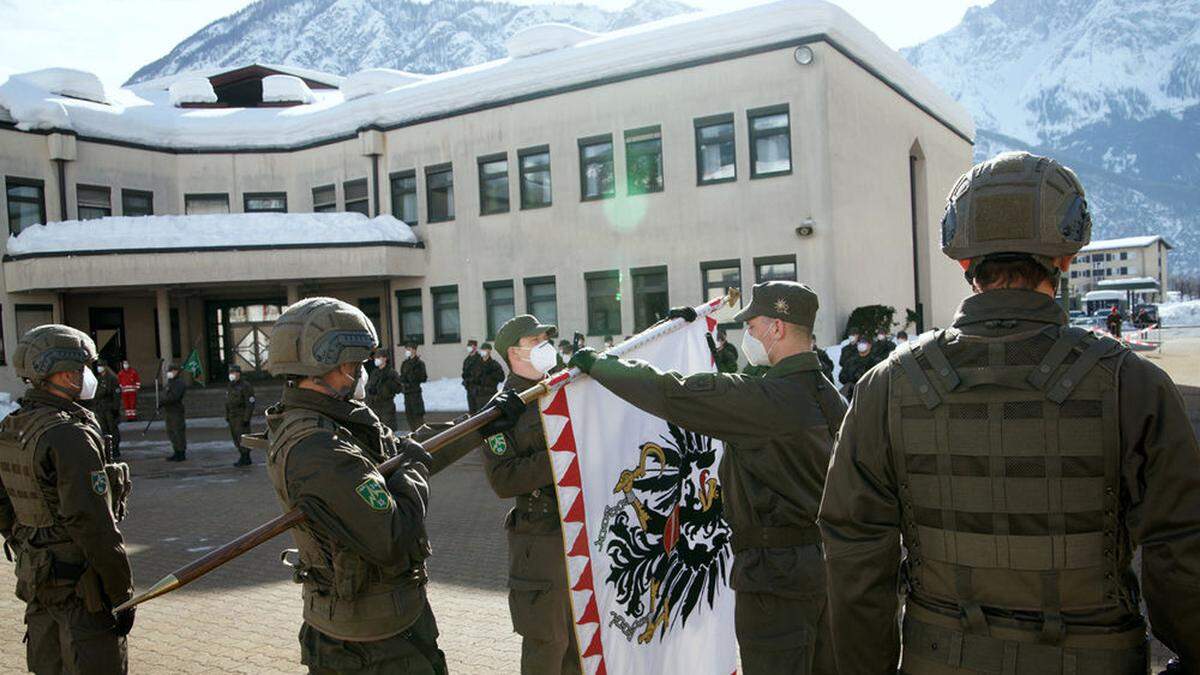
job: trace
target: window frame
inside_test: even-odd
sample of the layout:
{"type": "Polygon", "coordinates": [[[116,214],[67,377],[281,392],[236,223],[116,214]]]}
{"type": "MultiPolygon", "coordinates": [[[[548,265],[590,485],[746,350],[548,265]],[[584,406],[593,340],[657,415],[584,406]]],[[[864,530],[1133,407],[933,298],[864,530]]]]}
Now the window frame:
{"type": "Polygon", "coordinates": [[[737,144],[736,121],[734,113],[730,112],[706,116],[694,119],[694,147],[696,170],[696,181],[697,186],[713,185],[737,181],[738,177],[737,156],[737,144]],[[706,128],[728,124],[731,128],[730,144],[732,149],[732,155],[733,177],[704,180],[701,150],[701,131],[706,128]]]}
{"type": "Polygon", "coordinates": [[[557,306],[557,281],[555,275],[541,275],[543,276],[527,277],[523,279],[523,285],[525,290],[526,312],[533,315],[538,319],[539,323],[548,323],[557,325],[558,321],[557,306]],[[548,285],[553,286],[553,291],[554,315],[552,318],[539,315],[534,311],[534,305],[535,301],[540,302],[546,300],[543,298],[536,298],[530,294],[533,287],[548,285]]]}
{"type": "Polygon", "coordinates": [[[784,103],[746,110],[748,136],[749,140],[750,175],[751,180],[791,175],[794,169],[794,154],[791,141],[791,122],[790,107],[789,103],[784,103]],[[779,171],[761,173],[756,170],[757,158],[757,142],[760,138],[784,134],[787,140],[788,156],[788,169],[779,171]],[[754,120],[761,117],[768,117],[782,113],[787,115],[787,125],[782,131],[774,130],[763,132],[756,132],[754,126],[754,120]]]}
{"type": "Polygon", "coordinates": [[[15,302],[12,304],[13,310],[14,327],[18,335],[18,339],[34,326],[22,330],[20,313],[24,312],[37,312],[49,314],[49,323],[54,323],[54,308],[52,303],[29,303],[15,302]]]}
{"type": "Polygon", "coordinates": [[[621,274],[619,269],[587,272],[584,273],[585,287],[585,309],[587,317],[588,336],[621,335],[623,320],[621,314],[621,274]],[[592,308],[593,294],[590,287],[589,282],[597,280],[608,280],[615,279],[617,289],[615,298],[617,323],[614,330],[612,326],[596,327],[593,323],[592,308]]]}
{"type": "Polygon", "coordinates": [[[366,177],[342,181],[343,198],[342,211],[360,213],[371,218],[371,203],[370,184],[366,177]],[[352,200],[349,197],[351,187],[357,188],[361,184],[363,191],[363,195],[352,200]],[[361,203],[366,210],[351,209],[351,204],[357,205],[361,203]]]}
{"type": "Polygon", "coordinates": [[[633,297],[634,327],[634,332],[640,332],[665,317],[671,306],[670,297],[668,265],[655,265],[629,269],[633,297]],[[654,318],[646,317],[646,323],[639,323],[639,312],[642,308],[644,292],[638,288],[639,280],[658,275],[662,276],[663,287],[662,291],[665,295],[665,305],[663,317],[654,318]]]}
{"type": "MultiPolygon", "coordinates": [[[[701,302],[707,302],[713,298],[709,296],[713,287],[708,281],[707,273],[709,270],[726,269],[732,268],[737,270],[738,283],[736,287],[739,293],[738,304],[739,309],[744,306],[744,297],[742,290],[744,281],[742,275],[740,259],[725,259],[712,261],[702,261],[699,265],[700,270],[702,295],[701,302]]],[[[719,324],[719,328],[727,329],[740,327],[739,322],[730,321],[719,324]]],[[[722,287],[722,291],[727,290],[722,287]]]]}
{"type": "MultiPolygon", "coordinates": [[[[229,193],[184,193],[184,215],[194,215],[188,213],[188,199],[211,199],[220,197],[224,199],[226,204],[226,214],[231,213],[231,205],[229,197],[229,193]]],[[[210,215],[208,214],[199,214],[202,215],[210,215]]]]}
{"type": "Polygon", "coordinates": [[[430,287],[431,303],[433,314],[433,344],[444,344],[457,343],[461,341],[461,300],[457,284],[430,287]],[[451,309],[449,304],[444,306],[439,303],[440,298],[452,293],[455,299],[452,306],[459,318],[459,332],[455,333],[444,332],[439,319],[439,310],[444,309],[451,309]]]}
{"type": "Polygon", "coordinates": [[[519,149],[517,154],[518,158],[517,166],[520,210],[529,210],[549,207],[553,205],[553,183],[552,160],[549,145],[543,145],[519,149]],[[531,205],[527,203],[525,177],[527,173],[541,173],[543,169],[531,170],[526,170],[523,163],[525,158],[542,154],[546,155],[546,164],[544,170],[547,175],[549,188],[547,195],[548,199],[543,203],[531,205]]]}
{"type": "Polygon", "coordinates": [[[516,301],[515,286],[512,279],[483,282],[486,338],[489,342],[494,340],[500,325],[493,325],[491,311],[493,306],[500,306],[504,303],[494,301],[489,292],[499,289],[507,289],[510,294],[510,304],[512,311],[512,315],[516,317],[516,301]]]}
{"type": "Polygon", "coordinates": [[[415,343],[419,345],[425,345],[425,332],[423,312],[423,295],[421,287],[412,289],[402,289],[395,291],[397,313],[399,344],[415,343]],[[414,313],[418,316],[421,327],[421,332],[415,335],[406,333],[404,321],[405,313],[414,313]],[[416,307],[406,307],[403,301],[407,298],[416,298],[416,307]]]}
{"type": "Polygon", "coordinates": [[[312,207],[314,213],[332,212],[338,212],[337,186],[335,182],[329,184],[319,185],[311,188],[312,198],[312,207]],[[328,190],[332,193],[332,201],[317,203],[317,192],[328,190]]]}
{"type": "Polygon", "coordinates": [[[755,284],[763,283],[761,271],[761,266],[789,263],[793,264],[793,277],[791,281],[798,281],[798,266],[796,254],[781,254],[783,255],[763,256],[753,258],[753,262],[755,277],[755,284]]]}
{"type": "Polygon", "coordinates": [[[253,192],[243,193],[243,213],[288,213],[288,206],[287,193],[283,191],[277,191],[275,192],[253,192]],[[249,205],[250,200],[255,199],[273,199],[282,197],[283,205],[281,209],[262,209],[250,210],[249,205]]]}
{"type": "Polygon", "coordinates": [[[420,209],[419,196],[419,188],[415,169],[407,169],[389,173],[389,187],[391,199],[392,216],[412,227],[419,225],[419,213],[420,209]],[[397,212],[402,209],[403,199],[397,199],[397,191],[396,184],[398,180],[412,179],[412,190],[415,213],[411,221],[404,219],[402,212],[397,212]]]}
{"type": "Polygon", "coordinates": [[[122,216],[139,217],[154,215],[154,192],[149,190],[131,189],[121,188],[121,194],[122,216]],[[146,197],[149,207],[149,213],[130,214],[128,206],[130,197],[146,197]]]}
{"type": "Polygon", "coordinates": [[[597,201],[614,198],[616,194],[617,183],[615,173],[615,145],[611,133],[590,136],[578,139],[578,156],[579,166],[580,196],[582,202],[597,201]],[[609,193],[602,193],[596,196],[587,196],[587,184],[586,169],[588,165],[584,153],[586,148],[605,144],[609,144],[609,150],[607,162],[610,170],[612,187],[609,193]]]}
{"type": "Polygon", "coordinates": [[[659,193],[665,191],[665,158],[661,125],[652,125],[624,131],[623,135],[626,170],[626,194],[630,196],[637,196],[659,193]],[[635,190],[633,182],[633,161],[644,154],[649,157],[649,153],[633,152],[631,146],[654,141],[657,142],[658,176],[658,185],[657,189],[635,190]]]}
{"type": "Polygon", "coordinates": [[[455,220],[456,212],[454,205],[454,177],[452,161],[424,167],[425,179],[426,213],[426,223],[436,223],[451,222],[455,220]],[[431,176],[449,173],[450,181],[448,185],[449,190],[447,202],[447,216],[435,218],[432,212],[433,201],[432,197],[431,176]]]}
{"type": "MultiPolygon", "coordinates": [[[[511,209],[511,196],[510,163],[507,152],[499,152],[477,157],[477,173],[480,216],[508,213],[511,209]],[[503,177],[505,185],[504,198],[503,208],[486,208],[484,166],[490,164],[494,164],[504,161],[504,168],[503,177]]],[[[492,180],[498,180],[499,174],[492,176],[492,180]]]]}
{"type": "Polygon", "coordinates": [[[77,220],[91,220],[106,217],[111,217],[113,213],[112,187],[103,185],[82,183],[75,183],[76,217],[77,220]],[[91,202],[84,202],[80,197],[80,189],[87,190],[93,190],[99,192],[103,192],[107,195],[106,206],[101,206],[99,201],[91,202]],[[81,216],[80,210],[85,208],[91,210],[104,212],[102,216],[90,216],[86,218],[81,216]]]}
{"type": "Polygon", "coordinates": [[[13,231],[13,223],[11,203],[36,204],[39,209],[40,218],[39,223],[30,224],[45,224],[47,219],[46,210],[46,204],[45,181],[41,179],[34,179],[5,175],[6,215],[10,235],[18,235],[20,231],[13,231]],[[25,197],[13,197],[8,191],[13,187],[23,187],[36,188],[40,194],[36,199],[25,197]]]}

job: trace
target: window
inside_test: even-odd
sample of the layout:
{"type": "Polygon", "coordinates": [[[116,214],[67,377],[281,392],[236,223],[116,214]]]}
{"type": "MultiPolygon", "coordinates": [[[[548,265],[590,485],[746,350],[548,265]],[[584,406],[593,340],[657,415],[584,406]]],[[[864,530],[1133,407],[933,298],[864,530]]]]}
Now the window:
{"type": "Polygon", "coordinates": [[[367,179],[362,178],[345,182],[343,186],[345,205],[344,211],[348,212],[356,212],[370,217],[369,197],[367,179]]]}
{"type": "Polygon", "coordinates": [[[433,223],[453,220],[455,216],[454,201],[453,176],[451,163],[426,168],[426,186],[427,222],[433,223]]]}
{"type": "Polygon", "coordinates": [[[410,342],[424,344],[422,292],[419,288],[396,291],[396,300],[398,309],[400,333],[400,344],[406,344],[410,342]]]}
{"type": "Polygon", "coordinates": [[[1128,267],[1121,267],[1118,273],[1121,275],[1126,275],[1130,272],[1128,272],[1128,267]]]}
{"type": "Polygon", "coordinates": [[[219,193],[217,194],[191,194],[185,195],[185,215],[226,214],[230,212],[230,208],[228,194],[219,193]]]}
{"type": "Polygon", "coordinates": [[[1120,252],[1119,256],[1119,260],[1123,261],[1128,260],[1129,253],[1127,252],[1120,252]]]}
{"type": "Polygon", "coordinates": [[[46,222],[46,216],[44,194],[44,183],[40,180],[6,177],[5,181],[6,189],[8,221],[10,233],[14,235],[18,234],[30,225],[46,222]]]}
{"type": "Polygon", "coordinates": [[[528,148],[519,151],[520,191],[521,209],[529,209],[550,206],[552,202],[552,196],[550,158],[548,145],[535,148],[528,148]]]}
{"type": "Polygon", "coordinates": [[[332,185],[321,186],[313,188],[312,192],[313,200],[313,212],[333,212],[337,210],[336,186],[332,185]]]}
{"type": "Polygon", "coordinates": [[[791,161],[788,105],[784,105],[748,111],[750,142],[751,178],[755,178],[789,174],[791,170],[791,161]]]}
{"type": "Polygon", "coordinates": [[[392,216],[411,226],[418,225],[417,194],[416,176],[414,169],[401,172],[393,173],[391,177],[392,216]]]}
{"type": "Polygon", "coordinates": [[[76,185],[77,207],[77,216],[79,220],[86,220],[107,217],[112,215],[111,198],[111,188],[104,186],[76,185]]]}
{"type": "Polygon", "coordinates": [[[430,289],[433,306],[434,332],[434,343],[452,343],[460,341],[460,324],[458,290],[456,285],[434,287],[430,289]]]}
{"type": "Polygon", "coordinates": [[[244,196],[244,212],[248,213],[259,212],[272,212],[287,213],[287,200],[286,193],[280,192],[275,193],[246,193],[244,196]]]}
{"type": "MultiPolygon", "coordinates": [[[[701,262],[700,267],[702,278],[702,295],[701,302],[706,302],[714,297],[723,296],[728,288],[734,288],[741,292],[740,260],[735,259],[717,261],[701,262]]],[[[736,322],[725,322],[722,327],[736,327],[736,322]]]]}
{"type": "Polygon", "coordinates": [[[589,336],[614,335],[621,333],[620,304],[620,276],[617,270],[585,273],[585,278],[589,336]]]}
{"type": "Polygon", "coordinates": [[[540,323],[557,325],[556,288],[555,276],[543,276],[524,279],[526,298],[526,304],[528,313],[536,317],[540,323]]]}
{"type": "Polygon", "coordinates": [[[146,216],[153,215],[154,211],[153,206],[153,193],[149,191],[122,189],[122,214],[125,216],[146,216]]]}
{"type": "Polygon", "coordinates": [[[733,114],[729,113],[695,120],[695,146],[697,169],[697,185],[705,185],[732,181],[736,180],[736,154],[735,135],[733,114]]]}
{"type": "Polygon", "coordinates": [[[515,316],[515,301],[513,284],[511,280],[504,281],[486,282],[484,288],[488,340],[494,339],[499,327],[515,316]]]}
{"type": "Polygon", "coordinates": [[[612,135],[604,135],[579,140],[581,173],[581,196],[584,201],[614,197],[615,186],[612,135]]]}
{"type": "Polygon", "coordinates": [[[756,283],[777,280],[797,281],[796,259],[794,255],[780,256],[761,257],[754,259],[756,283]]]}
{"type": "Polygon", "coordinates": [[[630,269],[634,296],[634,331],[641,331],[666,316],[669,306],[666,266],[630,269]]]}
{"type": "Polygon", "coordinates": [[[505,153],[478,158],[480,201],[480,211],[482,215],[501,213],[509,211],[509,194],[508,161],[505,153]]]}
{"type": "Polygon", "coordinates": [[[22,336],[35,327],[53,323],[53,307],[49,304],[15,304],[15,317],[16,331],[18,338],[22,336]]]}
{"type": "Polygon", "coordinates": [[[383,342],[383,334],[381,322],[381,305],[379,297],[365,297],[357,299],[357,306],[370,321],[375,328],[377,336],[378,336],[382,345],[383,342]]]}
{"type": "Polygon", "coordinates": [[[657,126],[625,131],[625,147],[628,194],[635,195],[660,192],[664,189],[661,129],[657,126]]]}

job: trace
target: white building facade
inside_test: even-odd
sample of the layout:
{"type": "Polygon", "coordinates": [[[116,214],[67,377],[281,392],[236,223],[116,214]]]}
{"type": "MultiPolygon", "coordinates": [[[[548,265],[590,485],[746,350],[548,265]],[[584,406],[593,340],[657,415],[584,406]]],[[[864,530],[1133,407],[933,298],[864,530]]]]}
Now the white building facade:
{"type": "Polygon", "coordinates": [[[1106,240],[1096,240],[1083,247],[1072,262],[1069,277],[1072,298],[1087,298],[1089,293],[1094,293],[1095,302],[1120,297],[1124,300],[1126,286],[1136,302],[1160,302],[1165,300],[1169,282],[1168,253],[1174,247],[1161,235],[1148,235],[1106,240]],[[1121,292],[1113,296],[1109,288],[1121,286],[1121,292]]]}

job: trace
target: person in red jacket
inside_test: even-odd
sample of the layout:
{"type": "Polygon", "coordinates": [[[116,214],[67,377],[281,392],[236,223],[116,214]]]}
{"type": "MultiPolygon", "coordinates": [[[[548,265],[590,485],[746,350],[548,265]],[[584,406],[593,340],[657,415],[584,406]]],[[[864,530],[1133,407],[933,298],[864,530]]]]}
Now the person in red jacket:
{"type": "Polygon", "coordinates": [[[137,371],[131,368],[129,363],[126,359],[122,364],[117,377],[120,389],[122,405],[126,421],[131,421],[137,419],[137,393],[140,388],[141,381],[137,371]]]}

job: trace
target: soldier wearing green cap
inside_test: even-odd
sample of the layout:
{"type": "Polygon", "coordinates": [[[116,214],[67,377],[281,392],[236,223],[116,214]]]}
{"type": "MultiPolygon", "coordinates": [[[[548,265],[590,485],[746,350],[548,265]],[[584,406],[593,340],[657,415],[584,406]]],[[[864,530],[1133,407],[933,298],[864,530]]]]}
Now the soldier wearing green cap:
{"type": "MultiPolygon", "coordinates": [[[[661,372],[645,362],[599,357],[593,349],[581,349],[570,362],[624,400],[671,423],[725,442],[725,453],[719,468],[726,518],[732,530],[734,559],[729,583],[736,593],[735,631],[739,642],[742,670],[745,674],[834,673],[820,538],[815,521],[833,441],[847,407],[834,386],[823,374],[820,361],[810,345],[819,298],[809,287],[795,282],[775,281],[755,285],[750,304],[734,318],[747,324],[741,349],[751,364],[769,367],[763,377],[709,372],[685,376],[675,372],[661,372]]],[[[695,320],[694,310],[673,308],[668,316],[695,320]]]]}
{"type": "Polygon", "coordinates": [[[1067,325],[1067,315],[1054,300],[1059,277],[1090,237],[1091,223],[1082,186],[1073,172],[1048,157],[1006,152],[964,174],[951,190],[942,224],[942,251],[961,265],[973,293],[960,304],[952,326],[905,342],[860,381],[836,446],[820,511],[830,589],[831,618],[839,673],[905,672],[909,674],[1034,673],[1145,674],[1150,665],[1141,601],[1145,601],[1157,637],[1181,658],[1181,673],[1200,670],[1200,449],[1178,392],[1166,374],[1119,343],[1067,325]],[[1131,564],[1141,546],[1141,582],[1131,564]],[[902,590],[903,624],[898,626],[898,585],[902,590]]]}

